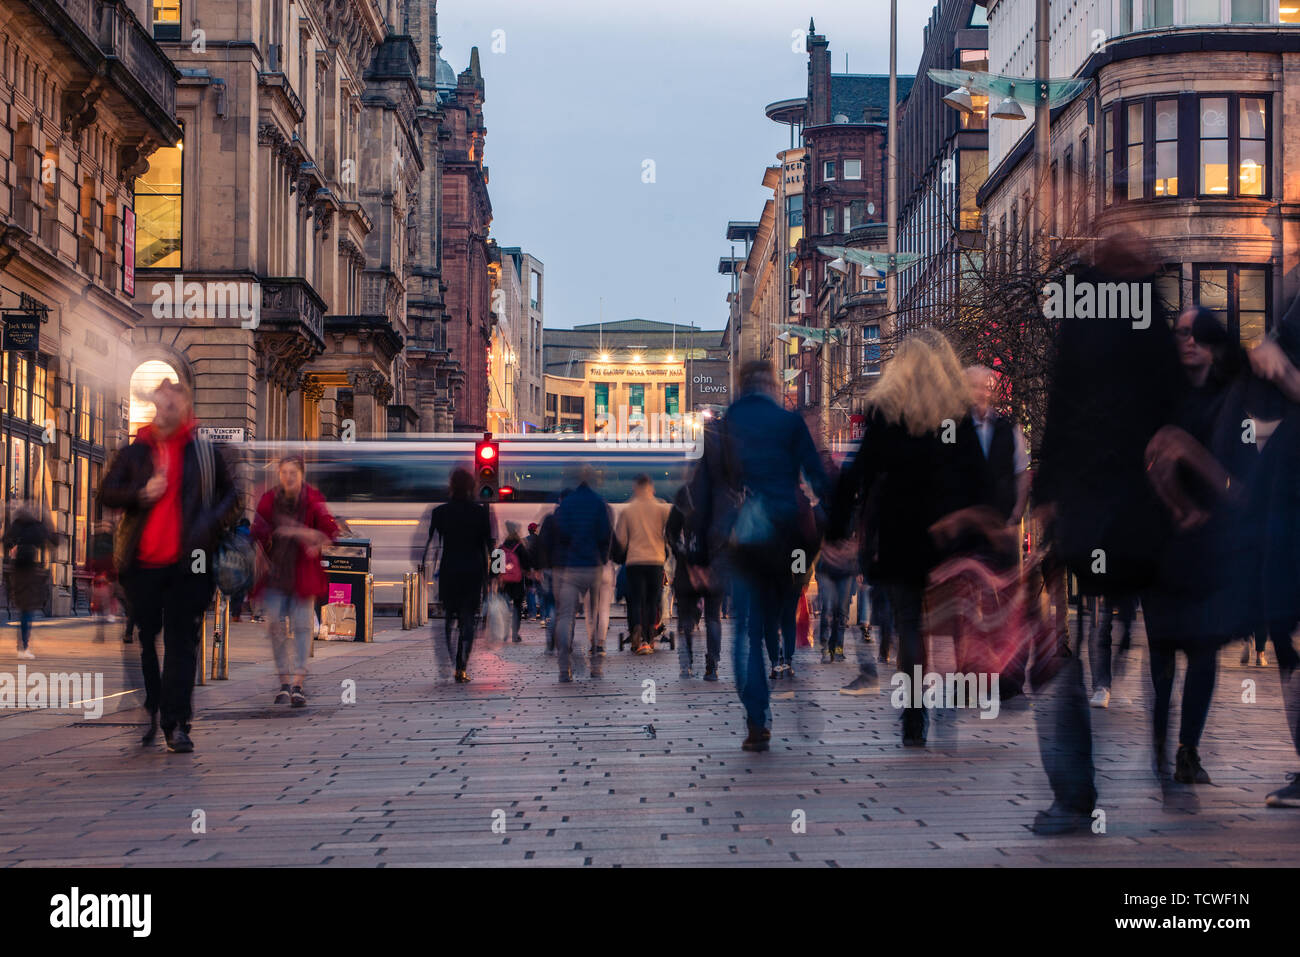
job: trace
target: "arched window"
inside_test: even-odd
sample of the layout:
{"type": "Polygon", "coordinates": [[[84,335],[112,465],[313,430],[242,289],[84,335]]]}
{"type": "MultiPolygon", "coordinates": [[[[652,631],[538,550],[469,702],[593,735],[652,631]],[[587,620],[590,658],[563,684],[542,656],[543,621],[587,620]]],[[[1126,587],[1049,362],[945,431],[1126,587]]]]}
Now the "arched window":
{"type": "Polygon", "coordinates": [[[155,390],[162,381],[169,378],[177,383],[183,380],[173,366],[163,360],[149,360],[138,366],[131,376],[130,389],[129,437],[134,439],[140,427],[151,422],[154,416],[154,406],[146,397],[155,390]]]}

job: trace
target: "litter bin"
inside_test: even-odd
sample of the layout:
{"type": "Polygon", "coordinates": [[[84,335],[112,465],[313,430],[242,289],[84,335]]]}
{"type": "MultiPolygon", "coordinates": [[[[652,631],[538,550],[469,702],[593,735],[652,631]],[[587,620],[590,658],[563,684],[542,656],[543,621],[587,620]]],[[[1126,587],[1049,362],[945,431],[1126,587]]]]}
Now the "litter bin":
{"type": "Polygon", "coordinates": [[[373,576],[371,572],[371,541],[367,539],[340,539],[322,550],[321,564],[326,573],[328,588],[327,604],[322,607],[321,619],[322,625],[318,637],[324,640],[344,640],[368,642],[373,640],[373,576]]]}

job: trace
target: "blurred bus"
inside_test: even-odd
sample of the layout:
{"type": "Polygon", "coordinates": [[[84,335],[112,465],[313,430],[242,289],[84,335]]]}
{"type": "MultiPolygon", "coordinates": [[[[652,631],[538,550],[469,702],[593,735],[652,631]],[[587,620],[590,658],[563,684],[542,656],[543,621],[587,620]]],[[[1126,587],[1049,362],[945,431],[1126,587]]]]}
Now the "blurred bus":
{"type": "MultiPolygon", "coordinates": [[[[223,446],[245,492],[248,509],[254,509],[261,495],[277,483],[276,463],[286,454],[301,454],[306,464],[306,481],[321,490],[345,537],[371,539],[376,609],[390,611],[401,606],[403,573],[415,570],[425,545],[431,509],[447,500],[450,472],[459,467],[474,473],[474,448],[481,435],[470,433],[435,437],[412,436],[373,441],[257,442],[234,443],[223,446]]],[[[596,472],[598,492],[618,511],[631,495],[636,476],[644,472],[654,480],[658,497],[671,501],[678,488],[688,480],[701,452],[697,443],[621,445],[566,435],[493,436],[500,446],[499,486],[511,489],[509,496],[490,505],[495,540],[499,542],[505,537],[507,520],[519,523],[522,533],[552,510],[579,467],[589,466],[596,472]]],[[[436,570],[440,543],[436,538],[430,550],[429,575],[436,570]]],[[[436,597],[436,586],[430,581],[429,601],[436,597]]]]}

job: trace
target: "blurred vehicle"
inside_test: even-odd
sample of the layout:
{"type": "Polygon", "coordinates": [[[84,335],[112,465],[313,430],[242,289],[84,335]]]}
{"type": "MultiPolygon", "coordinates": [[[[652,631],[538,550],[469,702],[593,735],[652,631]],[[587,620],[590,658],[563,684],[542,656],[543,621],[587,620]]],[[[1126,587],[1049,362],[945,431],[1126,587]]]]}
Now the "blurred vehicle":
{"type": "MultiPolygon", "coordinates": [[[[475,446],[482,434],[467,433],[437,436],[404,436],[372,441],[243,442],[224,446],[248,502],[276,482],[276,464],[284,454],[301,454],[306,464],[306,480],[322,492],[345,537],[371,539],[376,610],[400,609],[404,574],[417,568],[426,540],[431,508],[448,500],[449,477],[454,468],[474,469],[475,446]]],[[[495,541],[502,541],[506,521],[540,524],[580,466],[592,466],[599,476],[599,490],[618,513],[632,492],[636,475],[646,472],[660,488],[674,490],[686,482],[701,452],[698,444],[640,443],[618,444],[562,434],[493,435],[500,447],[499,498],[490,503],[495,541]]],[[[437,567],[440,543],[435,539],[428,567],[437,567]]],[[[430,602],[437,590],[431,581],[428,592],[430,602]]]]}

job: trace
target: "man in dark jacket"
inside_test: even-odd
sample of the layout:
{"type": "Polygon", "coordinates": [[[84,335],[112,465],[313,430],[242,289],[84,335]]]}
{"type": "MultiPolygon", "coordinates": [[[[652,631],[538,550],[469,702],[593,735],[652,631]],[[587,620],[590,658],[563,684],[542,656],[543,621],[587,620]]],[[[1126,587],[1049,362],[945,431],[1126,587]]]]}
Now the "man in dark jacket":
{"type": "Polygon", "coordinates": [[[692,499],[698,507],[694,526],[702,534],[709,554],[695,564],[712,566],[729,578],[736,618],[733,661],[739,695],[746,710],[748,734],[742,748],[751,751],[768,751],[771,734],[770,694],[764,662],[764,646],[768,637],[774,640],[786,606],[798,598],[799,586],[793,570],[810,568],[817,548],[815,526],[809,541],[805,520],[813,517],[800,509],[802,475],[820,499],[829,495],[828,481],[821,460],[802,417],[781,407],[775,399],[776,379],[770,363],[754,360],[741,369],[742,394],[730,407],[722,426],[705,432],[702,456],[692,483],[692,499]],[[761,514],[771,534],[766,547],[759,546],[755,530],[760,525],[749,521],[761,514]],[[753,502],[738,508],[742,492],[753,502]]]}
{"type": "Polygon", "coordinates": [[[107,507],[124,509],[125,547],[119,561],[119,573],[140,633],[143,674],[150,725],[142,743],[153,743],[160,721],[169,752],[191,752],[194,746],[188,734],[192,715],[192,697],[201,616],[214,595],[213,565],[217,546],[239,509],[239,497],[222,456],[197,438],[190,393],[187,387],[166,379],[151,396],[157,410],[153,422],[141,428],[136,439],[117,456],[101,483],[100,500],[107,507]],[[155,640],[163,632],[164,664],[160,674],[155,640]]]}
{"type": "MultiPolygon", "coordinates": [[[[583,597],[587,597],[589,612],[599,613],[602,577],[609,558],[612,529],[609,507],[603,498],[590,487],[595,474],[589,467],[580,472],[578,486],[562,500],[555,512],[552,558],[554,569],[557,604],[556,642],[559,660],[559,681],[565,683],[572,681],[571,653],[577,605],[583,597]]],[[[593,648],[590,665],[593,677],[600,676],[601,666],[598,651],[593,648]]]]}

